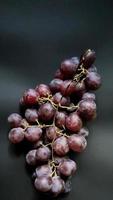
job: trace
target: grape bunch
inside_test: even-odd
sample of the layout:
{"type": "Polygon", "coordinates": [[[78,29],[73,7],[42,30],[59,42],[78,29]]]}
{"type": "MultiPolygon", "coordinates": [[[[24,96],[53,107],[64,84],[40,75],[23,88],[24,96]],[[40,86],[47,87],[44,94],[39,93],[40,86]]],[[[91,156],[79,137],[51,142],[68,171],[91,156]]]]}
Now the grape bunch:
{"type": "Polygon", "coordinates": [[[25,91],[20,101],[20,106],[25,111],[21,115],[16,113],[11,114],[8,118],[8,122],[10,123],[11,129],[8,136],[11,143],[16,144],[21,143],[24,139],[26,143],[30,143],[30,147],[29,151],[26,156],[26,161],[28,165],[32,166],[34,170],[32,178],[33,178],[34,186],[38,191],[51,194],[54,196],[57,196],[62,193],[68,193],[71,189],[71,184],[70,177],[76,173],[77,167],[77,163],[69,158],[69,152],[72,151],[78,153],[80,153],[84,151],[87,145],[87,138],[89,134],[89,130],[85,127],[86,121],[93,120],[96,116],[96,111],[95,94],[91,92],[99,88],[101,84],[101,76],[97,73],[97,69],[93,64],[95,60],[96,56],[94,51],[89,49],[83,53],[80,58],[74,57],[64,60],[61,64],[60,68],[56,72],[52,81],[48,85],[42,84],[38,85],[35,89],[29,89],[25,91]]]}

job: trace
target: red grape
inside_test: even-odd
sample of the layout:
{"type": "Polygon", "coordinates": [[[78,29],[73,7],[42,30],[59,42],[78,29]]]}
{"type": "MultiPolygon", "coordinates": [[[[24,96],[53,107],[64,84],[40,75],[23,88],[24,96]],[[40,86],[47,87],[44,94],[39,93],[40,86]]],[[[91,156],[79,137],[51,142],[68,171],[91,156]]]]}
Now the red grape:
{"type": "Polygon", "coordinates": [[[82,121],[79,116],[78,116],[76,112],[72,112],[74,113],[68,114],[70,115],[66,117],[66,128],[71,131],[73,132],[77,132],[81,129],[82,125],[82,121]]]}
{"type": "Polygon", "coordinates": [[[65,127],[66,117],[66,113],[65,112],[57,111],[56,110],[55,117],[55,123],[57,127],[61,128],[65,127]]]}
{"type": "Polygon", "coordinates": [[[38,112],[39,118],[44,121],[48,121],[53,119],[55,111],[55,110],[51,104],[52,103],[47,103],[49,102],[42,104],[39,109],[38,112]]]}
{"type": "Polygon", "coordinates": [[[91,100],[95,101],[96,99],[95,94],[93,93],[87,92],[83,94],[82,99],[83,100],[88,100],[86,99],[91,100]]]}
{"type": "Polygon", "coordinates": [[[41,97],[46,97],[51,94],[51,92],[48,86],[44,84],[42,84],[38,85],[35,89],[37,93],[38,91],[38,93],[40,96],[41,97]]]}
{"type": "Polygon", "coordinates": [[[87,144],[87,143],[86,139],[82,136],[75,134],[71,135],[68,139],[68,144],[70,149],[76,152],[81,152],[86,148],[87,144]]]}
{"type": "Polygon", "coordinates": [[[84,100],[80,101],[78,109],[78,113],[83,119],[87,120],[91,120],[95,118],[96,116],[96,103],[94,101],[90,100],[84,100]]]}
{"type": "Polygon", "coordinates": [[[32,126],[28,128],[27,129],[25,132],[25,138],[30,142],[37,142],[40,138],[42,135],[42,129],[36,126],[32,126]]]}
{"type": "Polygon", "coordinates": [[[50,90],[54,93],[59,92],[62,84],[63,84],[63,81],[60,79],[54,79],[50,82],[49,87],[50,85],[50,90]]]}
{"type": "Polygon", "coordinates": [[[59,129],[58,128],[54,126],[50,126],[49,128],[46,128],[46,134],[47,138],[51,141],[55,139],[59,136],[59,132],[58,134],[59,129]]]}
{"type": "Polygon", "coordinates": [[[16,128],[21,126],[22,117],[18,114],[17,113],[13,113],[11,114],[10,114],[8,118],[8,122],[9,122],[12,128],[16,128]]]}
{"type": "Polygon", "coordinates": [[[64,180],[59,177],[61,176],[54,176],[52,179],[52,185],[51,190],[50,190],[55,197],[57,196],[64,191],[65,184],[64,180]]]}
{"type": "Polygon", "coordinates": [[[58,138],[54,141],[53,146],[53,148],[56,154],[60,156],[64,156],[65,155],[69,152],[69,148],[67,140],[67,138],[63,136],[62,136],[58,138]]]}
{"type": "Polygon", "coordinates": [[[39,94],[33,89],[28,89],[30,90],[26,90],[24,93],[23,97],[23,101],[25,105],[35,105],[36,104],[39,97],[39,94]]]}
{"type": "Polygon", "coordinates": [[[35,109],[27,109],[25,112],[25,117],[29,123],[35,123],[38,118],[38,111],[35,109]]]}
{"type": "Polygon", "coordinates": [[[36,150],[32,150],[28,152],[26,156],[26,162],[30,165],[36,165],[37,162],[36,157],[36,150]]]}
{"type": "Polygon", "coordinates": [[[94,62],[96,58],[96,55],[94,51],[89,49],[89,50],[86,51],[81,57],[80,61],[83,65],[85,69],[86,67],[87,69],[91,67],[91,66],[94,62]]]}
{"type": "Polygon", "coordinates": [[[47,176],[51,176],[52,172],[52,171],[49,165],[48,164],[44,164],[46,165],[38,166],[36,169],[36,176],[38,177],[47,176]]]}
{"type": "Polygon", "coordinates": [[[77,165],[76,164],[73,160],[69,159],[66,160],[66,159],[63,161],[61,161],[58,167],[59,172],[63,175],[66,176],[70,176],[74,174],[77,169],[77,165]]]}
{"type": "Polygon", "coordinates": [[[10,130],[9,135],[9,140],[14,144],[19,143],[24,140],[24,130],[22,128],[18,127],[19,128],[14,128],[10,130]]]}
{"type": "Polygon", "coordinates": [[[86,86],[89,90],[94,90],[98,89],[101,85],[101,79],[100,75],[95,72],[89,72],[85,80],[86,86]]]}
{"type": "Polygon", "coordinates": [[[46,192],[50,191],[50,190],[52,186],[52,178],[50,177],[45,176],[41,176],[41,177],[35,179],[35,183],[34,184],[36,189],[42,192],[46,192]]]}
{"type": "Polygon", "coordinates": [[[60,104],[62,106],[69,106],[70,104],[70,97],[63,97],[61,93],[59,92],[55,94],[54,94],[52,99],[55,104],[60,104]]]}
{"type": "Polygon", "coordinates": [[[43,162],[48,161],[49,157],[50,159],[51,154],[51,150],[47,147],[46,146],[44,147],[39,147],[36,152],[36,158],[38,161],[42,161],[43,162]]]}

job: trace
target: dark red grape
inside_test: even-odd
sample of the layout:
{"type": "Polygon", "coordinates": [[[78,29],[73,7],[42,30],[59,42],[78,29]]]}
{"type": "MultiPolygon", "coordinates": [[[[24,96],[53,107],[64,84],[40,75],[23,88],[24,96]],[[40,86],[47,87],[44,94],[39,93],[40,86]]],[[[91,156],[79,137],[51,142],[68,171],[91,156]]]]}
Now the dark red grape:
{"type": "Polygon", "coordinates": [[[60,69],[58,69],[55,74],[54,78],[64,80],[64,76],[60,69]]]}
{"type": "Polygon", "coordinates": [[[91,66],[94,62],[96,58],[96,55],[94,51],[89,49],[81,56],[80,63],[84,64],[83,65],[83,67],[87,69],[91,67],[91,66]]]}
{"type": "Polygon", "coordinates": [[[85,127],[83,127],[83,129],[82,127],[78,133],[78,135],[81,135],[85,137],[88,137],[89,133],[89,130],[85,127]]]}
{"type": "Polygon", "coordinates": [[[86,120],[91,120],[95,118],[96,116],[96,103],[94,101],[90,100],[84,100],[80,101],[78,109],[78,114],[83,118],[86,120]]]}
{"type": "Polygon", "coordinates": [[[25,138],[30,142],[36,142],[41,138],[42,134],[42,129],[36,126],[32,126],[28,128],[27,129],[25,132],[25,138]]]}
{"type": "Polygon", "coordinates": [[[60,67],[61,71],[67,79],[72,78],[74,77],[72,76],[74,76],[78,66],[79,62],[78,58],[76,57],[74,57],[74,58],[66,60],[61,63],[61,69],[60,67]]]}
{"type": "Polygon", "coordinates": [[[33,89],[28,89],[30,90],[26,90],[24,93],[23,97],[23,101],[25,105],[35,105],[36,104],[39,97],[39,94],[33,89]]]}
{"type": "Polygon", "coordinates": [[[42,104],[39,109],[38,112],[39,118],[44,121],[48,121],[53,119],[55,111],[55,110],[51,104],[52,103],[47,103],[49,102],[42,104]]]}
{"type": "Polygon", "coordinates": [[[51,176],[52,172],[52,171],[49,165],[47,163],[46,165],[38,166],[36,169],[36,176],[38,177],[47,176],[51,176]]]}
{"type": "Polygon", "coordinates": [[[50,159],[51,154],[51,150],[47,147],[46,146],[44,147],[39,147],[37,150],[36,154],[36,158],[38,161],[42,161],[43,162],[48,161],[49,157],[50,159]]]}
{"type": "Polygon", "coordinates": [[[36,157],[36,150],[32,150],[28,152],[26,156],[26,162],[30,165],[36,165],[37,162],[36,157]]]}
{"type": "Polygon", "coordinates": [[[50,190],[52,186],[52,178],[51,177],[43,176],[44,177],[40,177],[35,179],[35,183],[34,184],[36,189],[42,192],[46,192],[50,191],[50,190]]]}
{"type": "Polygon", "coordinates": [[[58,134],[59,129],[55,126],[51,126],[48,128],[46,128],[46,134],[47,138],[51,141],[55,139],[59,136],[59,132],[58,134]]]}
{"type": "Polygon", "coordinates": [[[81,129],[82,125],[82,121],[79,116],[78,116],[76,112],[72,112],[74,113],[68,114],[70,115],[66,117],[66,128],[71,131],[73,132],[77,132],[81,129]]]}
{"type": "Polygon", "coordinates": [[[75,93],[74,94],[81,98],[83,94],[84,94],[86,89],[85,86],[84,82],[82,80],[80,83],[79,81],[76,85],[75,83],[76,87],[75,85],[75,92],[74,90],[75,93]]]}
{"type": "Polygon", "coordinates": [[[83,94],[82,99],[83,100],[91,100],[95,101],[96,99],[96,97],[94,93],[87,92],[83,94]]]}
{"type": "Polygon", "coordinates": [[[95,72],[89,72],[87,75],[86,80],[85,78],[86,87],[90,90],[94,90],[98,89],[101,85],[101,79],[100,75],[95,72]]]}
{"type": "Polygon", "coordinates": [[[55,176],[53,177],[52,178],[52,185],[51,190],[52,194],[56,197],[57,196],[64,191],[65,185],[65,184],[64,180],[59,177],[61,176],[55,176]]]}
{"type": "Polygon", "coordinates": [[[69,148],[74,151],[77,152],[81,152],[86,148],[87,144],[87,143],[86,139],[82,136],[76,134],[72,134],[74,135],[71,135],[68,139],[69,148]]]}
{"type": "Polygon", "coordinates": [[[38,93],[40,96],[41,97],[46,97],[51,94],[51,92],[48,86],[44,84],[42,84],[38,85],[35,89],[37,93],[38,91],[38,93]]]}
{"type": "Polygon", "coordinates": [[[52,99],[55,104],[59,104],[63,106],[69,106],[70,104],[70,97],[63,97],[61,93],[59,92],[55,94],[54,94],[52,99]]]}
{"type": "Polygon", "coordinates": [[[66,160],[62,161],[61,161],[58,167],[58,171],[63,175],[66,176],[70,176],[74,174],[77,169],[77,165],[76,164],[73,160],[69,159],[66,160]]]}
{"type": "Polygon", "coordinates": [[[17,113],[13,113],[11,114],[10,114],[8,118],[8,122],[9,122],[12,128],[16,128],[21,126],[22,117],[18,114],[17,113]]]}
{"type": "Polygon", "coordinates": [[[24,140],[24,130],[22,128],[18,127],[19,128],[14,128],[10,130],[9,135],[10,136],[8,136],[10,141],[14,144],[19,143],[24,140]]]}
{"type": "Polygon", "coordinates": [[[54,79],[50,82],[49,87],[50,85],[50,90],[54,93],[59,92],[62,84],[63,84],[63,81],[60,79],[54,79]]]}
{"type": "Polygon", "coordinates": [[[70,96],[70,95],[75,93],[76,87],[75,81],[74,83],[72,80],[65,80],[62,84],[60,90],[62,95],[66,96],[70,96]]]}
{"type": "Polygon", "coordinates": [[[25,117],[29,123],[35,123],[38,118],[38,111],[35,109],[27,109],[25,112],[25,117]]]}
{"type": "Polygon", "coordinates": [[[67,138],[63,136],[62,136],[58,138],[54,141],[53,146],[53,148],[56,154],[60,156],[64,156],[65,155],[69,152],[69,148],[67,140],[67,138]]]}
{"type": "Polygon", "coordinates": [[[64,126],[65,128],[66,117],[66,113],[65,112],[57,111],[56,110],[55,117],[55,122],[56,126],[62,129],[64,126]]]}

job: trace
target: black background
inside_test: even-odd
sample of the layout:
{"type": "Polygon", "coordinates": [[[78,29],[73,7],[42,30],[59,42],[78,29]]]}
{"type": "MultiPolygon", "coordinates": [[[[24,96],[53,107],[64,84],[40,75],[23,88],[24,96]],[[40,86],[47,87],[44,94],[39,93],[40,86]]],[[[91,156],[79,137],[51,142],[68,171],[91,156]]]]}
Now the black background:
{"type": "Polygon", "coordinates": [[[101,88],[97,93],[98,115],[97,119],[89,124],[90,133],[87,150],[82,154],[77,157],[78,171],[76,175],[72,180],[73,184],[73,188],[70,194],[62,199],[75,200],[96,200],[113,200],[113,83],[113,10],[113,1],[105,0],[87,0],[79,1],[75,0],[39,1],[31,0],[9,1],[5,1],[0,1],[0,200],[36,200],[41,198],[35,191],[32,185],[30,176],[25,166],[25,159],[23,153],[16,154],[12,145],[10,145],[7,139],[8,131],[7,116],[12,112],[18,111],[18,105],[19,99],[25,89],[35,87],[36,84],[40,83],[49,83],[53,76],[54,72],[60,64],[63,59],[71,56],[80,55],[85,49],[90,48],[96,49],[97,57],[96,64],[103,80],[103,84],[101,88]]]}

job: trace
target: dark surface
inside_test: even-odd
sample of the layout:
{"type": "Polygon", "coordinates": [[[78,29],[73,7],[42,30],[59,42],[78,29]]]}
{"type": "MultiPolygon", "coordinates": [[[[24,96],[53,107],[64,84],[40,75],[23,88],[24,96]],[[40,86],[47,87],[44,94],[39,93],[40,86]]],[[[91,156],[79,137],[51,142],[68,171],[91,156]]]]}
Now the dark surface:
{"type": "Polygon", "coordinates": [[[113,200],[113,113],[113,83],[113,11],[113,1],[102,0],[98,1],[85,0],[81,1],[80,0],[44,1],[34,1],[24,0],[22,1],[0,1],[0,200],[38,200],[42,198],[35,191],[31,182],[31,178],[25,165],[25,161],[23,153],[16,153],[13,146],[9,144],[7,139],[8,131],[7,116],[12,112],[16,112],[18,109],[18,104],[19,98],[26,88],[34,87],[38,83],[42,82],[47,83],[52,79],[54,71],[55,71],[63,59],[71,56],[80,55],[82,51],[88,48],[93,48],[97,53],[97,58],[96,63],[103,80],[103,84],[101,88],[97,93],[98,115],[97,119],[93,122],[89,124],[90,134],[88,141],[88,146],[87,150],[76,158],[78,165],[78,171],[76,175],[72,180],[73,188],[70,194],[62,199],[75,200],[113,200]]]}

